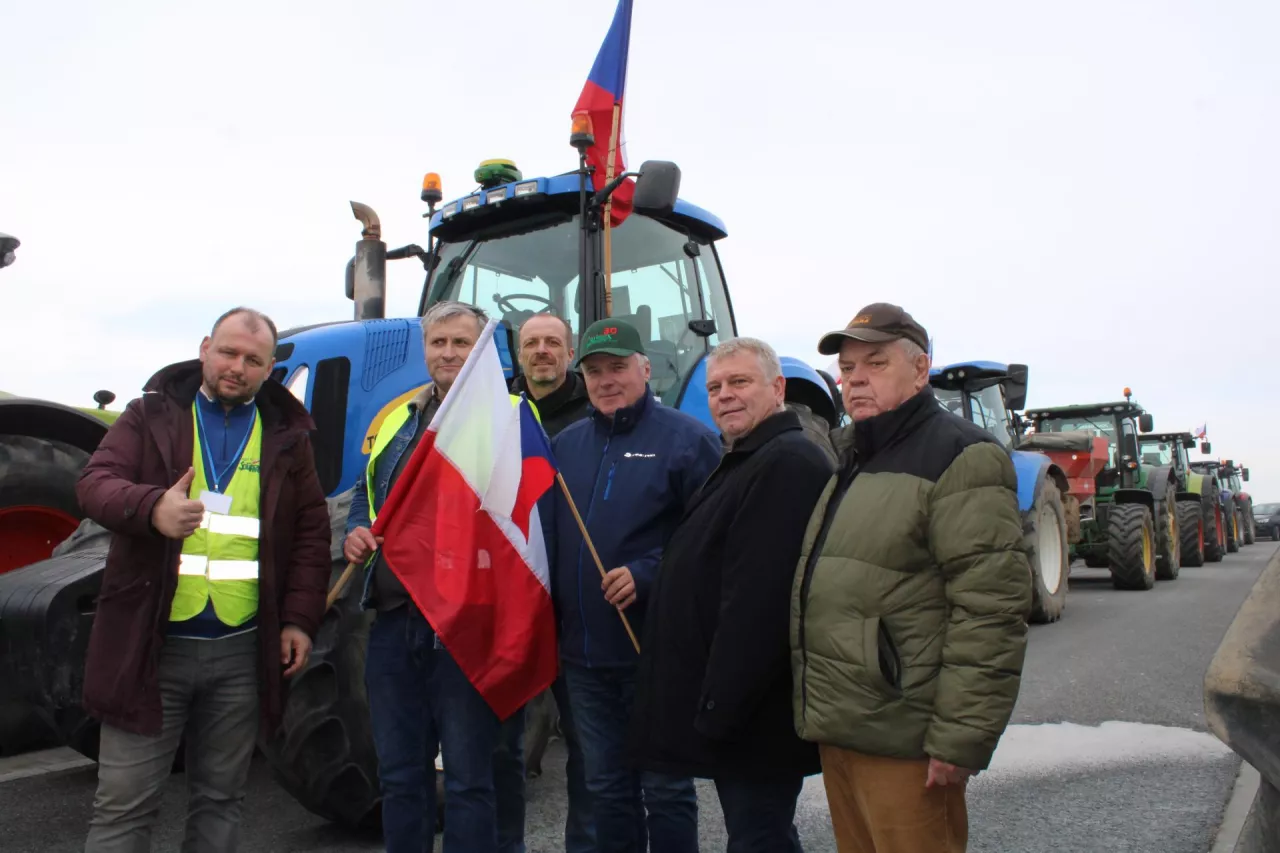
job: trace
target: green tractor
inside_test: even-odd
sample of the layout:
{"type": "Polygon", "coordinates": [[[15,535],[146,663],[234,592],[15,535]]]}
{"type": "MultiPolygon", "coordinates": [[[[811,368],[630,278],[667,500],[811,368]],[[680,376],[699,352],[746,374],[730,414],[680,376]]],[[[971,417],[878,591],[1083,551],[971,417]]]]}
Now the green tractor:
{"type": "Polygon", "coordinates": [[[1081,501],[1081,539],[1072,545],[1072,558],[1081,557],[1090,568],[1109,568],[1116,589],[1149,590],[1159,580],[1176,580],[1181,566],[1181,540],[1177,507],[1179,488],[1173,465],[1146,466],[1139,450],[1139,432],[1150,433],[1154,429],[1152,416],[1131,399],[1131,390],[1125,387],[1123,401],[1045,408],[1027,411],[1026,418],[1037,437],[1066,433],[1087,440],[1094,437],[1107,439],[1108,461],[1095,478],[1095,492],[1081,501]]]}
{"type": "MultiPolygon", "coordinates": [[[[1220,512],[1224,520],[1226,552],[1238,552],[1243,545],[1254,543],[1256,538],[1252,496],[1244,491],[1243,482],[1249,479],[1248,469],[1236,465],[1232,459],[1222,461],[1202,460],[1190,463],[1193,470],[1214,477],[1217,481],[1220,512]]],[[[1202,452],[1207,454],[1209,446],[1207,442],[1202,447],[1202,452]]]]}
{"type": "MultiPolygon", "coordinates": [[[[1176,504],[1181,546],[1182,566],[1199,567],[1208,562],[1220,562],[1226,551],[1226,526],[1223,513],[1219,509],[1220,496],[1216,477],[1193,470],[1187,451],[1195,448],[1195,438],[1191,432],[1148,434],[1139,437],[1139,448],[1144,472],[1171,466],[1177,483],[1176,504]]],[[[1210,445],[1203,441],[1201,451],[1208,454],[1210,445]]]]}

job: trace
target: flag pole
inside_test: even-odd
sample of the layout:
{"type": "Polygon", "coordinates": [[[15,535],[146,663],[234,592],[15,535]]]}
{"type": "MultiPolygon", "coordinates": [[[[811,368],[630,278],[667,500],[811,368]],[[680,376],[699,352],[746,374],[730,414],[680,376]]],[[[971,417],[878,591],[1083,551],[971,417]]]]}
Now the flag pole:
{"type": "Polygon", "coordinates": [[[326,612],[331,608],[341,593],[357,566],[356,562],[349,562],[332,589],[328,593],[325,608],[326,612]]]}
{"type": "MultiPolygon", "coordinates": [[[[612,317],[611,273],[612,269],[611,244],[611,224],[612,192],[606,202],[604,213],[604,317],[612,317]]],[[[607,186],[615,178],[618,137],[620,122],[621,104],[616,102],[613,106],[610,146],[607,164],[605,185],[607,186]]]]}
{"type": "MultiPolygon", "coordinates": [[[[602,578],[607,576],[602,563],[564,480],[561,474],[557,471],[556,478],[595,562],[602,578]]],[[[625,613],[619,608],[618,613],[638,655],[640,651],[639,644],[625,613]]]]}

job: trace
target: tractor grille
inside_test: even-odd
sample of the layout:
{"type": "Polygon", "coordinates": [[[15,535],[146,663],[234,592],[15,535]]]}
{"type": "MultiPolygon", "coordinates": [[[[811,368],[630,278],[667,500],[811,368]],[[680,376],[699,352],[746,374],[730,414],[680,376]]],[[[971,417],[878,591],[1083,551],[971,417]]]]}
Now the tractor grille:
{"type": "Polygon", "coordinates": [[[366,347],[361,382],[363,390],[367,392],[372,391],[382,379],[402,366],[407,358],[410,336],[409,324],[403,320],[372,321],[366,325],[366,347]]]}

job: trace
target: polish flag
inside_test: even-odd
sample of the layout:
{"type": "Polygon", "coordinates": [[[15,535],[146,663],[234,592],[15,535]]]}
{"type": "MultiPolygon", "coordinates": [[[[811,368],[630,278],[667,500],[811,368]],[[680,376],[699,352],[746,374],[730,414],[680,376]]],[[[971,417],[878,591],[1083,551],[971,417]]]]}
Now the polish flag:
{"type": "Polygon", "coordinates": [[[528,400],[510,396],[493,336],[498,324],[490,320],[379,513],[371,531],[384,538],[381,553],[466,676],[503,721],[550,685],[557,674],[557,644],[547,556],[535,503],[555,483],[556,469],[547,439],[528,400]]]}

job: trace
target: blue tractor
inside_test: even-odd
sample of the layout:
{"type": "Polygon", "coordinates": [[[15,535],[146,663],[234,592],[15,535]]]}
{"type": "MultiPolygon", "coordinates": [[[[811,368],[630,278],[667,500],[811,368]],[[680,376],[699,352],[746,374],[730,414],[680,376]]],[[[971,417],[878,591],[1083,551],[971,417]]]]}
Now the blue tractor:
{"type": "MultiPolygon", "coordinates": [[[[495,342],[509,379],[518,371],[515,334],[524,321],[542,311],[565,318],[575,336],[604,316],[624,319],[640,331],[651,366],[651,388],[658,401],[712,424],[705,387],[706,355],[718,342],[738,335],[716,243],[727,235],[722,220],[677,196],[680,172],[672,162],[650,162],[620,177],[636,179],[632,213],[605,237],[606,204],[618,181],[592,192],[585,158],[579,157],[579,170],[551,177],[525,178],[511,160],[485,160],[475,172],[476,190],[436,209],[443,198],[438,175],[425,176],[422,195],[429,219],[427,249],[414,244],[389,250],[381,238],[381,223],[369,206],[351,203],[364,231],[347,270],[347,296],[355,302],[354,319],[282,331],[274,376],[306,404],[316,421],[315,452],[320,478],[334,508],[335,542],[340,537],[349,490],[364,471],[373,440],[384,418],[428,382],[419,317],[440,300],[458,300],[481,307],[503,324],[495,342]],[[386,261],[419,258],[427,272],[416,317],[385,318],[386,261]]],[[[358,591],[349,588],[334,606],[317,641],[308,670],[293,680],[281,734],[263,746],[283,786],[311,811],[341,823],[361,825],[377,819],[378,792],[363,689],[363,647],[369,619],[358,607],[358,591]]],[[[843,411],[833,378],[794,357],[782,358],[788,404],[802,413],[807,429],[825,432],[838,424],[843,411]]],[[[538,712],[529,714],[525,760],[535,771],[553,721],[549,695],[538,712]]]]}
{"type": "MultiPolygon", "coordinates": [[[[1028,370],[1026,365],[975,361],[932,368],[930,382],[941,405],[949,411],[968,420],[986,431],[1011,453],[1018,482],[1018,501],[1023,520],[1024,543],[1031,564],[1033,580],[1032,622],[1047,623],[1060,619],[1065,605],[1068,585],[1071,514],[1068,508],[1072,503],[1066,473],[1044,453],[1018,449],[1022,436],[1021,422],[1015,411],[1025,406],[1028,370]]],[[[1079,530],[1078,513],[1074,529],[1079,530]]]]}

